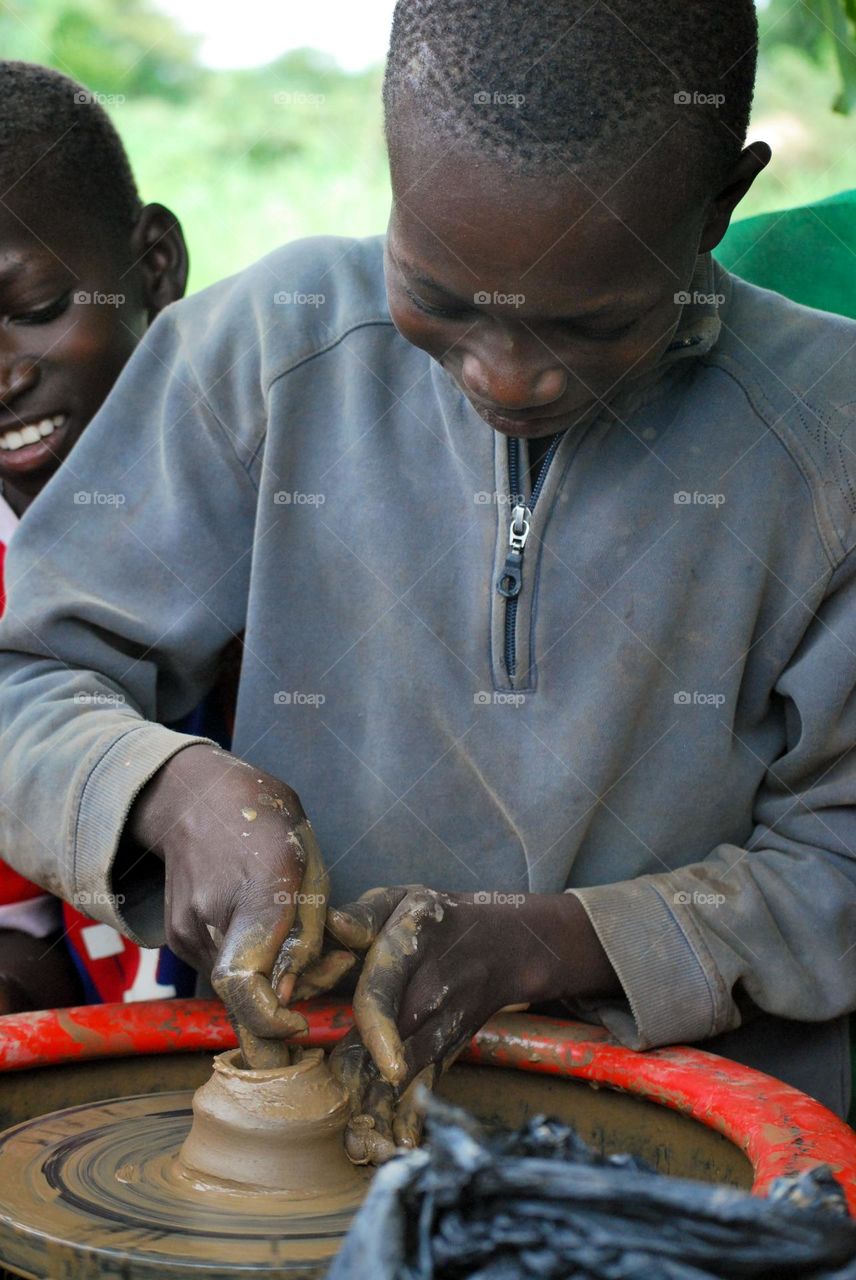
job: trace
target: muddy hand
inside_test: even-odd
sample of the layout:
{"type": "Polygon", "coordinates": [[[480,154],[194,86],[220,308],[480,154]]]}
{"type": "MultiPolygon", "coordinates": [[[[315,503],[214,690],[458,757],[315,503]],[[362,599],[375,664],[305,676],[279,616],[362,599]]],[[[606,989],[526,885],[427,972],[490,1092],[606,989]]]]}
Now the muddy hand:
{"type": "Polygon", "coordinates": [[[177,954],[210,977],[233,1020],[255,1037],[276,1040],[306,1032],[305,1019],[283,1006],[291,999],[297,978],[319,958],[323,939],[329,884],[318,845],[296,793],[279,780],[220,749],[195,743],[174,755],[143,789],[130,813],[125,832],[141,851],[154,853],[165,863],[165,929],[167,942],[177,954]]]}
{"type": "Polygon", "coordinates": [[[521,995],[503,943],[503,910],[487,910],[474,895],[444,894],[419,886],[374,889],[352,904],[328,912],[327,931],[338,943],[367,953],[354,999],[356,1028],[334,1052],[331,1064],[350,1095],[352,1115],[345,1143],[349,1156],[358,1163],[378,1163],[389,1157],[396,1146],[416,1146],[420,1138],[421,1120],[416,1100],[420,1083],[431,1087],[439,1073],[448,1067],[490,1015],[521,995]]]}
{"type": "Polygon", "coordinates": [[[424,1068],[400,1096],[394,1086],[383,1079],[363,1043],[358,1029],[354,1028],[334,1049],[330,1059],[330,1069],[348,1093],[351,1115],[345,1137],[346,1152],[354,1164],[382,1164],[398,1150],[418,1147],[421,1136],[423,1116],[418,1104],[419,1086],[433,1087],[437,1072],[433,1065],[424,1068]]]}
{"type": "Polygon", "coordinates": [[[622,992],[620,981],[580,900],[573,894],[443,893],[420,886],[372,890],[355,903],[328,912],[327,931],[342,945],[367,952],[353,1002],[356,1028],[334,1052],[332,1064],[351,1097],[352,1118],[345,1142],[352,1160],[376,1163],[388,1158],[396,1144],[416,1145],[420,1122],[414,1094],[417,1081],[429,1083],[451,1064],[492,1014],[554,999],[614,998],[622,992]]]}

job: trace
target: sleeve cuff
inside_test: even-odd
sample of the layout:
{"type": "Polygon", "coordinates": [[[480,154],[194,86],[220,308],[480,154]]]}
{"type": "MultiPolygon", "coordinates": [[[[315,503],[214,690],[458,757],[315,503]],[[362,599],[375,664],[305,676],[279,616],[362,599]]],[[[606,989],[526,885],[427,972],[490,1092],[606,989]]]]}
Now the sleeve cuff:
{"type": "Polygon", "coordinates": [[[123,831],[131,805],[142,788],[170,758],[185,747],[196,744],[218,745],[207,738],[186,735],[150,722],[139,723],[112,741],[86,777],[77,811],[73,845],[75,905],[93,917],[107,923],[139,945],[154,948],[164,942],[164,878],[162,862],[150,853],[125,868],[118,878],[114,875],[123,831]]]}
{"type": "Polygon", "coordinates": [[[571,891],[581,902],[615,970],[625,994],[625,1000],[577,1002],[584,1015],[595,1018],[623,1044],[639,1051],[663,1045],[707,1039],[723,1028],[718,1026],[717,975],[701,939],[695,938],[695,945],[650,876],[634,880],[571,891]]]}

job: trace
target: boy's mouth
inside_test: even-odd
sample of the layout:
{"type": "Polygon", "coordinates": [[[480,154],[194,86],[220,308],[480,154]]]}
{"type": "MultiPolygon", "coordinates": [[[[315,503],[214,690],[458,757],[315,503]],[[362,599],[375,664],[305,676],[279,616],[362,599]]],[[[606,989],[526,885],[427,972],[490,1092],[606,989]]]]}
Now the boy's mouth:
{"type": "Polygon", "coordinates": [[[26,421],[22,421],[14,427],[6,430],[0,437],[0,450],[16,452],[24,446],[38,443],[40,439],[47,438],[58,428],[64,425],[66,418],[66,414],[57,414],[52,416],[26,421]]]}
{"type": "Polygon", "coordinates": [[[25,470],[42,466],[55,456],[55,449],[68,419],[66,412],[29,419],[22,419],[0,433],[0,470],[25,470]]]}

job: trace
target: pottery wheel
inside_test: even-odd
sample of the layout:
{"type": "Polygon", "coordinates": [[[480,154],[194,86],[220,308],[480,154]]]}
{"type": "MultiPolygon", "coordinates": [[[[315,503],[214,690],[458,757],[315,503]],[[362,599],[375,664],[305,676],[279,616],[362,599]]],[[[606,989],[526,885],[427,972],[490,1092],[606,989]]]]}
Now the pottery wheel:
{"type": "Polygon", "coordinates": [[[252,1274],[267,1277],[323,1276],[340,1245],[370,1177],[367,1171],[357,1193],[305,1202],[278,1192],[251,1193],[235,1184],[205,1182],[177,1164],[176,1156],[190,1128],[192,1091],[136,1096],[78,1106],[24,1122],[0,1135],[0,1262],[18,1274],[53,1280],[101,1280],[115,1278],[202,1276],[215,1280],[252,1274]]]}

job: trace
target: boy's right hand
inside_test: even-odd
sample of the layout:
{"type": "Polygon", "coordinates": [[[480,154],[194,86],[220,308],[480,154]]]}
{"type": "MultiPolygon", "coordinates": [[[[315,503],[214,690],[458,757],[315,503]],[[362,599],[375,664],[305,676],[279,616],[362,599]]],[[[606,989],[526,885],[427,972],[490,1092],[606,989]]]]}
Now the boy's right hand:
{"type": "MultiPolygon", "coordinates": [[[[207,974],[234,1020],[262,1038],[288,1038],[307,1029],[303,1017],[283,1007],[290,1000],[297,977],[319,958],[323,938],[329,886],[319,847],[296,793],[278,779],[214,746],[195,744],[179,751],[157,772],[137,798],[128,817],[126,832],[141,850],[150,850],[164,861],[166,877],[165,931],[167,943],[176,954],[207,974]]],[[[344,973],[355,960],[346,951],[321,962],[344,973]]]]}

